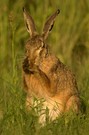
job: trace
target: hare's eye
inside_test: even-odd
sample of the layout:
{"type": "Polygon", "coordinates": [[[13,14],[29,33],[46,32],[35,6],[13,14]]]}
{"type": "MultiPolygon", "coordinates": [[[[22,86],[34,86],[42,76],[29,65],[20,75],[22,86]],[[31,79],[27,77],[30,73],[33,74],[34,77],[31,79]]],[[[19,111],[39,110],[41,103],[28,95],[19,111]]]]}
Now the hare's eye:
{"type": "Polygon", "coordinates": [[[40,39],[41,43],[40,41],[40,47],[43,48],[45,47],[45,45],[43,41],[41,40],[40,39]]]}

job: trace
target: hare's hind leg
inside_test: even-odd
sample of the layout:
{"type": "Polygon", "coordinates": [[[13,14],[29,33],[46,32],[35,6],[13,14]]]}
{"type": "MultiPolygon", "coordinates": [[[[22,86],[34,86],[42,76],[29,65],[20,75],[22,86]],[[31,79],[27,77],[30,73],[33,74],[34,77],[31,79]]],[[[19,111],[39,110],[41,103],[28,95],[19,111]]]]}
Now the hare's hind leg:
{"type": "Polygon", "coordinates": [[[68,100],[66,104],[65,112],[69,112],[67,111],[72,110],[74,112],[79,113],[80,111],[80,105],[81,107],[80,98],[76,95],[72,95],[74,96],[71,96],[68,100]]]}

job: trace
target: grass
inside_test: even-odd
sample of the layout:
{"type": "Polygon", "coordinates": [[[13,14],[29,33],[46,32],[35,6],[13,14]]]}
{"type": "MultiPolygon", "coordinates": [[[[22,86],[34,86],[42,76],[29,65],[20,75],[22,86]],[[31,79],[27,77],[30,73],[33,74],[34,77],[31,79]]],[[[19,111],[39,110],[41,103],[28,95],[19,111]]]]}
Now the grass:
{"type": "Polygon", "coordinates": [[[19,0],[14,2],[10,0],[1,0],[0,3],[1,7],[0,8],[0,135],[60,135],[58,134],[65,135],[88,135],[89,131],[89,62],[88,64],[89,58],[89,4],[89,0],[80,0],[79,2],[76,0],[68,0],[64,2],[63,0],[53,2],[53,0],[36,1],[34,0],[29,1],[19,0]],[[48,124],[42,128],[38,122],[38,117],[34,110],[28,113],[25,108],[25,103],[26,93],[24,92],[22,80],[22,67],[21,65],[23,60],[24,54],[24,47],[25,43],[29,36],[25,29],[22,11],[22,7],[25,5],[28,10],[35,20],[37,27],[38,31],[40,31],[42,27],[47,16],[51,15],[58,7],[62,11],[56,20],[55,25],[49,37],[48,42],[54,53],[66,64],[73,70],[76,75],[76,77],[80,93],[80,95],[83,100],[86,107],[86,111],[85,115],[74,116],[74,114],[70,114],[59,118],[54,122],[48,124]]]}

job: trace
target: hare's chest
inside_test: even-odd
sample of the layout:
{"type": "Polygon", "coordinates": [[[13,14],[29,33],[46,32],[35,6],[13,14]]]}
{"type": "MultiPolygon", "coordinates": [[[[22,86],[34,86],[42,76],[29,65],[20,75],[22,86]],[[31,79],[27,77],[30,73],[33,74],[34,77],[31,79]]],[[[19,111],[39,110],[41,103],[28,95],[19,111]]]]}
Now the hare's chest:
{"type": "Polygon", "coordinates": [[[42,86],[38,78],[37,78],[33,75],[27,75],[26,77],[25,75],[25,80],[27,87],[28,91],[27,89],[27,94],[33,95],[37,97],[43,97],[44,93],[42,86]]]}

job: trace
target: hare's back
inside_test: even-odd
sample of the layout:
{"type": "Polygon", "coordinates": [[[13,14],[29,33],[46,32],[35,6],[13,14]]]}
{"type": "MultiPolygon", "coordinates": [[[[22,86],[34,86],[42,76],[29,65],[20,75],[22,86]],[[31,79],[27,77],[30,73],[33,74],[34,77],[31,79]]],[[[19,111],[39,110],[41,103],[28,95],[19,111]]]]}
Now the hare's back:
{"type": "Polygon", "coordinates": [[[72,92],[73,93],[77,93],[77,86],[75,78],[75,76],[71,70],[65,65],[56,57],[53,55],[49,55],[49,56],[43,59],[43,61],[40,66],[41,70],[46,73],[46,75],[50,78],[51,82],[52,82],[54,83],[55,81],[54,88],[55,86],[55,88],[58,92],[60,91],[67,90],[72,92]]]}
{"type": "Polygon", "coordinates": [[[68,93],[72,95],[74,94],[78,94],[78,90],[76,81],[75,76],[71,70],[68,68],[70,67],[68,67],[59,61],[59,62],[58,66],[56,70],[57,80],[57,91],[59,92],[60,91],[64,91],[65,94],[65,91],[68,95],[68,93]]]}

